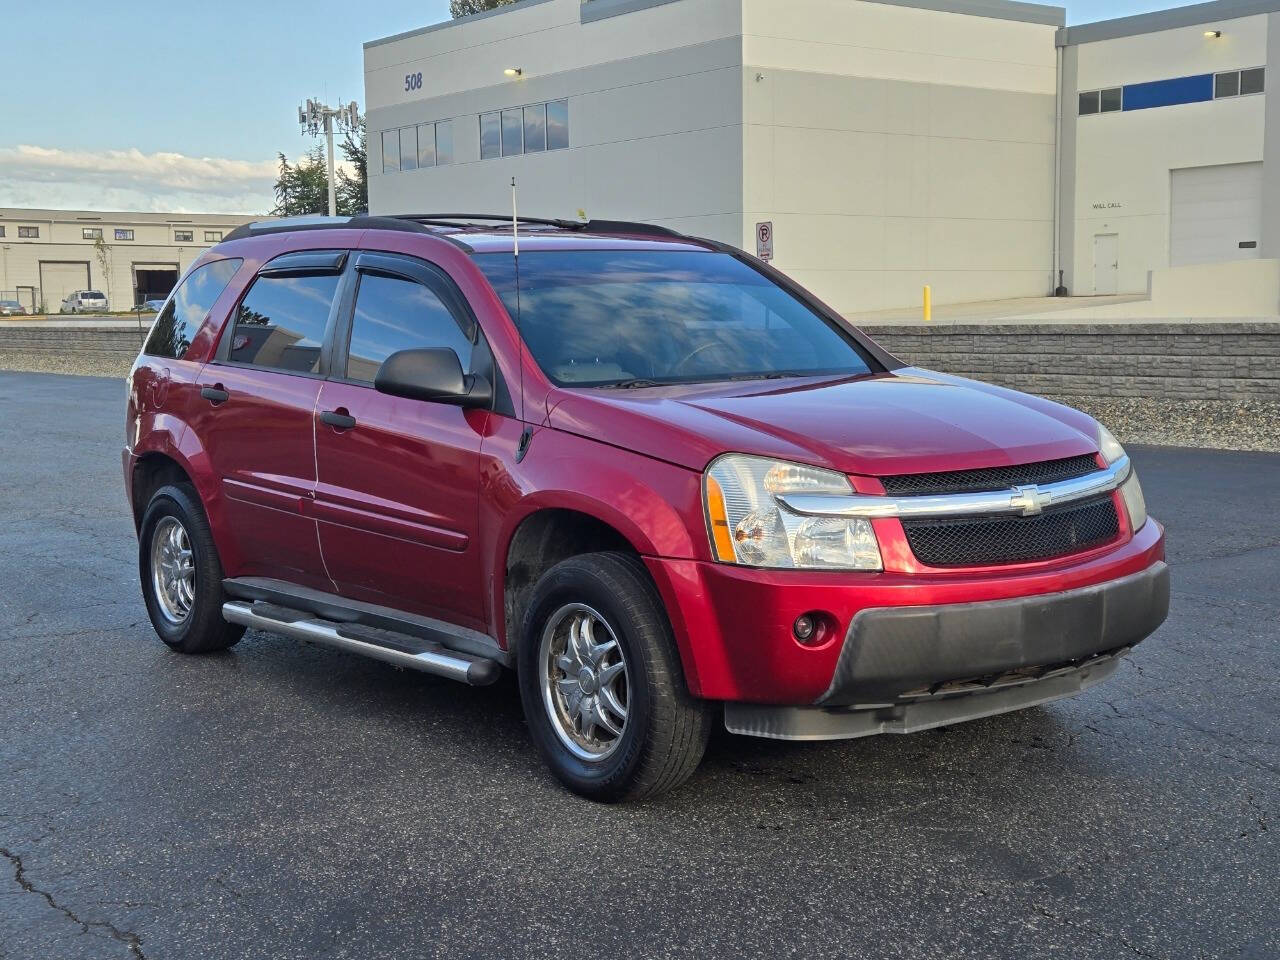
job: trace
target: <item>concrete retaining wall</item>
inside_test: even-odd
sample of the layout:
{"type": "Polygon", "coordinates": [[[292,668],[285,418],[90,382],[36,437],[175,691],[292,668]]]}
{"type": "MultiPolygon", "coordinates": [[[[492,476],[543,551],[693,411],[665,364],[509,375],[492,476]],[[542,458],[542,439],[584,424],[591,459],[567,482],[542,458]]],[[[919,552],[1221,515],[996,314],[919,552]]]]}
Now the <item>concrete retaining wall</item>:
{"type": "MultiPolygon", "coordinates": [[[[1225,323],[1037,324],[877,325],[862,328],[898,357],[912,364],[1045,395],[1088,398],[1135,397],[1203,400],[1280,399],[1280,323],[1225,323]]],[[[46,354],[122,361],[126,366],[140,350],[138,329],[61,325],[52,328],[0,325],[0,353],[46,354]]]]}
{"type": "Polygon", "coordinates": [[[1065,397],[1139,397],[1206,400],[1280,399],[1280,323],[1134,323],[1087,324],[1017,323],[986,324],[864,326],[863,330],[896,356],[915,365],[986,381],[1037,394],[1065,397]]]}
{"type": "Polygon", "coordinates": [[[135,326],[125,329],[118,326],[104,328],[64,321],[52,322],[47,326],[20,326],[0,325],[0,353],[50,354],[98,359],[122,359],[131,362],[137,355],[150,324],[148,319],[141,334],[135,326]]]}

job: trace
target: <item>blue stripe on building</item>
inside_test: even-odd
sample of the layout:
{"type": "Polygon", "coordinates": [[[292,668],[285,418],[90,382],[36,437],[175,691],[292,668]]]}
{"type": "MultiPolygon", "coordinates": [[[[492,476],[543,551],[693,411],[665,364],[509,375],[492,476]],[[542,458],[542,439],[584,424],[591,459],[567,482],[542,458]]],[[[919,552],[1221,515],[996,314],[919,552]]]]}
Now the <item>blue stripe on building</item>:
{"type": "Polygon", "coordinates": [[[1214,74],[1200,75],[1142,83],[1124,86],[1123,110],[1128,111],[1214,100],[1214,74]]]}

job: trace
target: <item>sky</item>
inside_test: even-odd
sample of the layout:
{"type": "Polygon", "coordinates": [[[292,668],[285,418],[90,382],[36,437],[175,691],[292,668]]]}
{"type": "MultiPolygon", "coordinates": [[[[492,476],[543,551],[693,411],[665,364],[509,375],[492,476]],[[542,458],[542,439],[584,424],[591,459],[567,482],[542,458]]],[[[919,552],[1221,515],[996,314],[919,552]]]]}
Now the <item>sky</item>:
{"type": "MultiPolygon", "coordinates": [[[[362,43],[448,19],[448,0],[381,0],[369,6],[344,0],[216,0],[133,0],[125,5],[89,0],[4,1],[6,93],[0,100],[0,206],[172,212],[263,213],[271,207],[278,153],[294,158],[315,144],[299,132],[296,107],[308,97],[363,102],[362,43]]],[[[1185,5],[1189,0],[1067,0],[1068,22],[1074,24],[1185,5]]]]}

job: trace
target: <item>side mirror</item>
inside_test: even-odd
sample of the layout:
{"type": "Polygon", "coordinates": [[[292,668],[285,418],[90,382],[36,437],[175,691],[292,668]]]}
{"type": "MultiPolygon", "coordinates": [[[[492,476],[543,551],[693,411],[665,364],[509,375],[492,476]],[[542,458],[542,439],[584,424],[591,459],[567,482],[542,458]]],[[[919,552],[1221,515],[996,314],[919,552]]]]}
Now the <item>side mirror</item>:
{"type": "Polygon", "coordinates": [[[378,392],[397,397],[450,404],[466,407],[484,407],[490,405],[493,393],[492,385],[481,375],[465,375],[457,353],[449,348],[403,350],[392,354],[381,365],[375,377],[374,386],[378,392]]]}

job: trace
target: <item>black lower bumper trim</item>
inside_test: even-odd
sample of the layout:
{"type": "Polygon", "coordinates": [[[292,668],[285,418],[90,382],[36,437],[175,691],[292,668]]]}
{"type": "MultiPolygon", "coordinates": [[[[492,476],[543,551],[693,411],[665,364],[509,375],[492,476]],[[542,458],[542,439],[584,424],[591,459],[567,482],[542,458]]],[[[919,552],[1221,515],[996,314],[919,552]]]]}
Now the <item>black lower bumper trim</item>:
{"type": "Polygon", "coordinates": [[[1070,591],[991,602],[917,607],[877,608],[860,611],[851,622],[829,689],[816,704],[831,707],[893,702],[923,687],[1003,674],[1014,670],[1084,661],[1101,653],[1134,646],[1154,632],[1167,617],[1169,602],[1169,575],[1166,563],[1158,562],[1146,570],[1124,578],[1070,591]]]}

